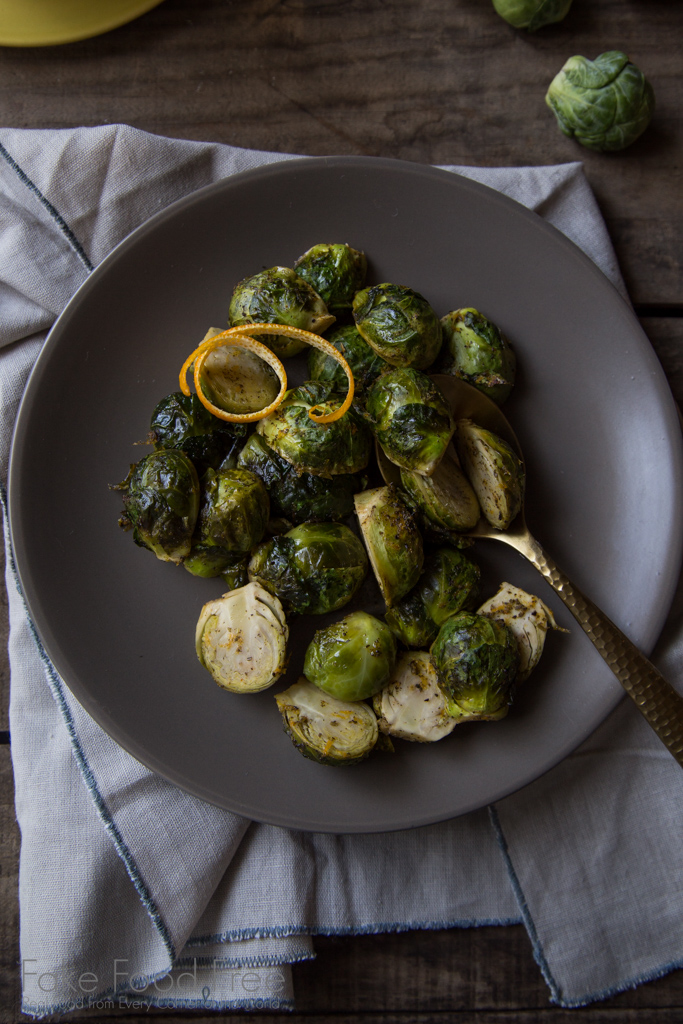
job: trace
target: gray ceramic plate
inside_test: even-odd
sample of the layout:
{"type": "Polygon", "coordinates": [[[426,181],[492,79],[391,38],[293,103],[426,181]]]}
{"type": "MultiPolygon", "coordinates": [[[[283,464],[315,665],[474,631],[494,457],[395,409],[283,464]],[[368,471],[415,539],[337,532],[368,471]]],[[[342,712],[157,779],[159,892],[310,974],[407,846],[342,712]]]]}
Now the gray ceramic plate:
{"type": "MultiPolygon", "coordinates": [[[[680,563],[681,447],[675,408],[656,357],[629,308],[587,257],[540,218],[491,190],[449,173],[403,162],[353,157],[285,162],[241,174],[190,196],[154,217],[120,245],[83,285],[53,329],[27,388],[15,435],[10,481],[12,535],[23,587],[45,648],[73,692],[104,729],[142,762],[196,795],[249,817],[285,826],[335,832],[392,830],[443,820],[494,801],[533,779],[564,757],[596,727],[621,697],[620,686],[547,586],[518,555],[491,541],[478,544],[488,594],[504,579],[541,595],[572,633],[550,635],[542,661],[503,722],[464,726],[442,743],[427,746],[399,743],[396,755],[379,755],[355,768],[334,770],[302,759],[281,729],[272,690],[251,697],[222,693],[195,658],[192,634],[202,604],[222,591],[221,582],[200,580],[136,547],[117,526],[121,498],[109,489],[143,453],[131,444],[145,436],[151,410],[159,398],[177,388],[177,370],[208,327],[226,322],[230,290],[239,279],[274,263],[288,265],[317,241],[346,241],[369,254],[371,280],[406,283],[424,294],[440,315],[459,306],[475,306],[501,325],[518,351],[519,385],[507,408],[527,457],[529,527],[570,576],[646,651],[658,636],[671,600],[680,563]]],[[[295,629],[288,680],[296,678],[313,621],[295,629]]]]}

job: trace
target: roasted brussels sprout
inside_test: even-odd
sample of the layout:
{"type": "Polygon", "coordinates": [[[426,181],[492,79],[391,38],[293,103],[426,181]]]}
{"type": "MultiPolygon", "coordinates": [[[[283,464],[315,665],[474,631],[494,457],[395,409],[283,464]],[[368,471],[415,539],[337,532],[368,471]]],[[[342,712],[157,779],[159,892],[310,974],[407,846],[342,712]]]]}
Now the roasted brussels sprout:
{"type": "Polygon", "coordinates": [[[370,387],[365,406],[366,417],[388,459],[400,467],[428,476],[432,474],[446,450],[455,428],[449,404],[436,384],[426,374],[411,368],[395,368],[381,375],[370,387]]]}
{"type": "Polygon", "coordinates": [[[478,609],[478,613],[502,623],[508,627],[513,634],[517,643],[519,657],[518,682],[525,680],[539,661],[542,653],[548,628],[567,632],[557,625],[552,612],[539,598],[521,589],[504,582],[496,594],[478,609]]]}
{"type": "Polygon", "coordinates": [[[299,681],[275,697],[279,709],[282,716],[285,730],[297,748],[304,756],[321,764],[335,766],[356,764],[365,759],[374,748],[378,738],[377,719],[367,704],[340,700],[325,693],[308,681],[304,676],[299,681]]]}
{"type": "Polygon", "coordinates": [[[443,372],[457,377],[473,385],[500,405],[508,398],[514,384],[516,363],[515,355],[508,341],[495,324],[473,308],[463,308],[449,313],[441,319],[444,340],[441,352],[443,372]]]}
{"type": "Polygon", "coordinates": [[[525,477],[523,464],[511,447],[503,439],[468,420],[460,420],[457,425],[457,448],[464,469],[476,494],[482,512],[488,523],[495,528],[503,530],[508,528],[522,507],[525,477]]]}
{"type": "Polygon", "coordinates": [[[276,410],[257,422],[257,432],[276,453],[296,467],[298,471],[326,477],[359,472],[368,465],[371,446],[370,432],[354,410],[350,409],[339,419],[330,423],[316,423],[308,416],[312,408],[329,413],[341,405],[344,396],[335,390],[331,381],[309,381],[296,388],[289,390],[276,410]]]}
{"type": "Polygon", "coordinates": [[[415,587],[399,602],[387,611],[385,617],[388,625],[401,642],[410,647],[427,647],[434,641],[442,624],[447,618],[463,609],[471,606],[476,595],[480,577],[480,568],[457,549],[446,547],[441,547],[429,554],[425,560],[424,569],[415,587]]]}
{"type": "MultiPolygon", "coordinates": [[[[252,351],[236,345],[226,345],[210,352],[201,367],[200,381],[202,393],[216,406],[226,412],[242,415],[252,413],[265,408],[272,404],[281,389],[279,379],[272,367],[252,351]]],[[[222,332],[219,328],[212,328],[206,333],[205,340],[222,332]]],[[[242,435],[246,436],[246,426],[242,435]]]]}
{"type": "Polygon", "coordinates": [[[383,283],[358,292],[353,300],[353,314],[358,330],[372,348],[389,363],[395,366],[425,369],[433,363],[439,352],[442,342],[442,332],[438,317],[425,298],[420,294],[405,286],[383,283]]]}
{"type": "Polygon", "coordinates": [[[364,253],[356,250],[344,243],[336,244],[317,244],[310,249],[294,263],[295,272],[308,283],[323,300],[331,313],[351,307],[354,294],[363,286],[367,269],[367,261],[364,253]]]}
{"type": "Polygon", "coordinates": [[[248,427],[244,424],[223,422],[215,417],[204,407],[195,394],[186,396],[180,391],[167,396],[158,403],[152,413],[149,439],[157,450],[172,448],[182,450],[191,459],[200,478],[207,468],[217,469],[221,463],[234,463],[239,452],[243,446],[248,433],[248,427]]]}
{"type": "Polygon", "coordinates": [[[262,539],[269,517],[269,500],[267,492],[259,477],[245,469],[228,469],[216,471],[209,470],[204,478],[202,501],[199,517],[199,543],[219,547],[232,554],[242,555],[248,553],[252,547],[262,539]]]}
{"type": "Polygon", "coordinates": [[[403,598],[418,581],[424,561],[422,538],[413,513],[404,502],[395,486],[391,485],[360,492],[354,500],[360,527],[373,570],[387,607],[391,607],[403,598]]]}
{"type": "MultiPolygon", "coordinates": [[[[349,325],[337,329],[330,334],[327,340],[343,355],[350,367],[353,375],[356,395],[361,397],[369,386],[383,371],[388,370],[390,365],[371,348],[353,325],[349,325]]],[[[308,371],[310,379],[331,381],[339,391],[345,391],[347,386],[347,377],[339,362],[319,349],[310,347],[308,357],[308,371]]]]}
{"type": "Polygon", "coordinates": [[[493,5],[498,14],[505,20],[516,28],[525,28],[530,31],[534,31],[545,25],[561,21],[567,15],[573,0],[493,0],[493,5]]]}
{"type": "MultiPolygon", "coordinates": [[[[229,308],[229,320],[231,327],[257,323],[278,323],[321,334],[334,322],[335,317],[329,314],[325,303],[309,284],[292,269],[278,266],[263,271],[238,283],[233,292],[229,308]]],[[[295,355],[306,347],[305,342],[289,338],[283,335],[263,335],[260,339],[281,358],[295,355]]]]}
{"type": "Polygon", "coordinates": [[[309,523],[298,526],[286,533],[263,543],[255,550],[248,567],[249,579],[259,583],[279,598],[287,609],[296,613],[321,614],[337,610],[347,604],[362,583],[367,571],[367,557],[362,543],[348,527],[335,523],[309,523]]]}
{"type": "Polygon", "coordinates": [[[512,633],[504,624],[481,615],[468,612],[460,612],[443,623],[430,651],[431,658],[436,670],[439,685],[444,695],[447,713],[455,718],[473,720],[499,720],[507,714],[518,669],[519,659],[516,641],[512,633]]]}
{"type": "Polygon", "coordinates": [[[260,435],[252,434],[238,458],[238,467],[247,469],[259,476],[268,491],[271,502],[271,513],[290,521],[291,525],[307,522],[343,521],[354,511],[353,495],[364,488],[364,477],[358,474],[339,474],[329,479],[296,470],[294,466],[271,449],[260,435]]]}
{"type": "Polygon", "coordinates": [[[338,622],[316,632],[306,651],[304,662],[304,673],[307,679],[320,689],[341,700],[350,701],[360,701],[372,696],[385,686],[389,680],[396,660],[396,640],[386,624],[364,611],[357,611],[349,614],[338,622]]]}
{"type": "Polygon", "coordinates": [[[609,51],[598,56],[594,62],[580,56],[571,56],[551,83],[546,96],[546,102],[555,115],[561,132],[590,149],[600,151],[613,151],[622,149],[634,142],[648,126],[654,111],[655,101],[653,89],[641,71],[620,51],[609,51]]]}
{"type": "Polygon", "coordinates": [[[238,557],[224,548],[215,545],[198,543],[194,544],[189,555],[183,559],[183,566],[193,575],[205,578],[214,578],[221,575],[233,565],[238,557]]]}
{"type": "Polygon", "coordinates": [[[123,501],[125,510],[118,524],[124,529],[132,529],[135,543],[150,550],[161,560],[179,563],[190,553],[193,533],[199,510],[199,481],[195,467],[186,454],[177,448],[152,452],[131,468],[130,476],[119,488],[125,492],[123,501]]]}
{"type": "Polygon", "coordinates": [[[444,456],[431,476],[427,477],[417,473],[401,469],[401,484],[408,497],[409,502],[421,512],[427,524],[438,530],[446,533],[472,530],[476,525],[480,516],[479,503],[472,487],[459,465],[453,445],[449,445],[444,456]]]}
{"type": "Polygon", "coordinates": [[[283,673],[286,663],[286,649],[288,629],[282,607],[278,599],[255,583],[250,583],[204,605],[197,624],[195,642],[198,659],[221,687],[236,693],[254,693],[267,688],[283,673]]]}
{"type": "Polygon", "coordinates": [[[438,684],[435,670],[426,650],[401,654],[388,685],[373,697],[373,707],[378,718],[379,730],[385,735],[416,742],[435,742],[450,734],[457,724],[457,720],[446,712],[444,696],[438,684]]]}

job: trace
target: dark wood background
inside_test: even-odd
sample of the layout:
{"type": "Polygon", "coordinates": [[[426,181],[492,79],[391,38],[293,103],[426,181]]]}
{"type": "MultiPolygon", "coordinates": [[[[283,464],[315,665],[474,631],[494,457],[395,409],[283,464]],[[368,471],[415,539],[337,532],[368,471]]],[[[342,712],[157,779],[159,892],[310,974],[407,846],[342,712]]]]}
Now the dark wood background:
{"type": "MultiPolygon", "coordinates": [[[[489,0],[167,0],[140,19],[101,37],[59,47],[17,49],[0,47],[0,124],[15,127],[65,127],[123,122],[155,133],[298,154],[369,154],[423,162],[518,166],[582,160],[610,231],[638,315],[660,358],[678,402],[683,401],[683,11],[680,0],[576,0],[565,22],[532,35],[512,29],[497,16],[489,0]],[[569,56],[579,53],[591,58],[608,49],[622,49],[648,74],[658,99],[654,121],[644,136],[622,154],[593,154],[562,136],[543,100],[548,84],[569,56]]],[[[589,1008],[565,1011],[552,1006],[522,926],[317,940],[318,960],[294,968],[298,1021],[430,1022],[456,1020],[486,1024],[561,1024],[577,1018],[590,1024],[641,1021],[668,1024],[683,1022],[683,972],[679,971],[589,1008]]],[[[0,657],[0,1024],[26,1020],[19,1012],[17,875],[19,836],[14,816],[7,710],[9,671],[3,639],[0,657]]],[[[159,1020],[216,1020],[199,1014],[151,1013],[159,1020]]],[[[122,1013],[133,1024],[150,1017],[122,1013]]],[[[7,633],[4,597],[2,633],[7,633]]]]}

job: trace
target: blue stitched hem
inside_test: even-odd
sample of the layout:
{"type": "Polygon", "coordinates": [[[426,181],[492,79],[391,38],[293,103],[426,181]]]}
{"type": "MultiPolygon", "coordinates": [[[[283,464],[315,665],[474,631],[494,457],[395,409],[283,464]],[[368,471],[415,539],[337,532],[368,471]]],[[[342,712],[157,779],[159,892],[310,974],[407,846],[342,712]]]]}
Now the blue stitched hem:
{"type": "Polygon", "coordinates": [[[287,954],[279,954],[248,956],[230,956],[227,952],[223,955],[219,954],[212,956],[180,956],[174,964],[174,968],[191,966],[195,963],[201,967],[214,966],[218,969],[227,969],[247,967],[252,968],[258,968],[289,965],[300,962],[315,959],[316,955],[314,951],[304,948],[287,954]]]}

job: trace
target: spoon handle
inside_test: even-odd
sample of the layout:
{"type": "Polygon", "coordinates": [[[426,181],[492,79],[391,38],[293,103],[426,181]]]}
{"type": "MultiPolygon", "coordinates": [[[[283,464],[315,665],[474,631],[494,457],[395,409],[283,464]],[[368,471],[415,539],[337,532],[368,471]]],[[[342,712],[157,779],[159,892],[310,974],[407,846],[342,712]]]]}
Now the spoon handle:
{"type": "Polygon", "coordinates": [[[650,662],[606,615],[579,591],[549,557],[534,538],[529,536],[522,552],[547,580],[574,616],[650,725],[678,762],[683,768],[683,699],[650,662]]]}

